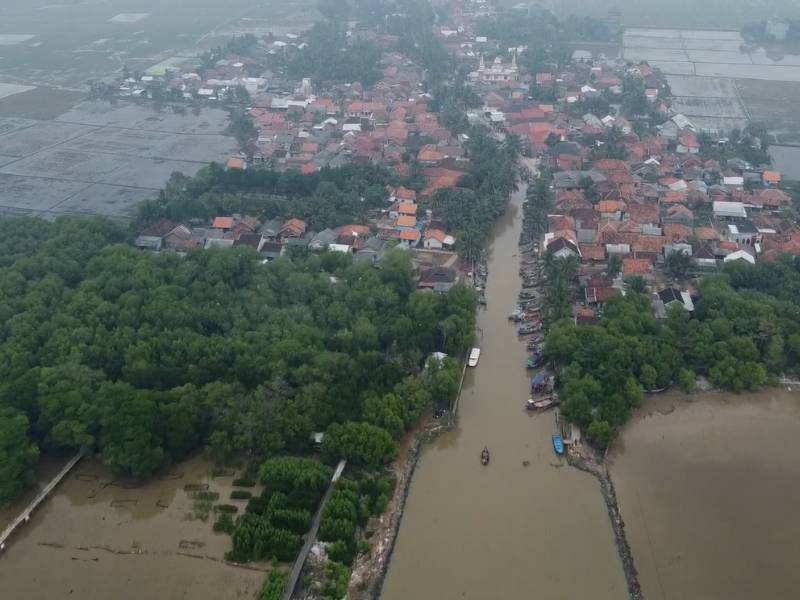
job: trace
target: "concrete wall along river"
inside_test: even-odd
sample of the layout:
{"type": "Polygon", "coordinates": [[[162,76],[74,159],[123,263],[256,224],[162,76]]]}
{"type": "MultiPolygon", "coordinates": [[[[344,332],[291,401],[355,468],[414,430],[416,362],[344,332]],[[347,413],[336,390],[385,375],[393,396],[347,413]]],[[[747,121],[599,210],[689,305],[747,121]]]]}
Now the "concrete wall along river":
{"type": "Polygon", "coordinates": [[[383,600],[490,600],[536,597],[551,600],[586,598],[615,600],[627,597],[626,585],[596,479],[572,468],[553,454],[550,437],[554,430],[553,413],[531,415],[523,408],[529,392],[530,373],[525,370],[526,352],[507,316],[515,304],[520,287],[518,249],[524,192],[523,188],[513,198],[506,215],[495,226],[488,259],[487,308],[479,313],[481,357],[477,368],[468,370],[459,410],[458,426],[424,448],[414,479],[382,595],[383,600]],[[484,444],[491,450],[491,464],[484,468],[478,460],[484,444]]]}

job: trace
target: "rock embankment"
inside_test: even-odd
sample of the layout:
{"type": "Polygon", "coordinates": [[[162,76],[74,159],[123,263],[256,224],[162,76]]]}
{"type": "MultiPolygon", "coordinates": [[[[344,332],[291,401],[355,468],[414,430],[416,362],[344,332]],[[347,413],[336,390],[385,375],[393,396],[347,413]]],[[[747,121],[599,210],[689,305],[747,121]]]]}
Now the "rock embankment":
{"type": "Polygon", "coordinates": [[[639,583],[632,553],[626,537],[624,522],[621,516],[614,486],[606,465],[591,455],[576,449],[570,449],[567,456],[569,464],[578,469],[591,474],[597,478],[600,483],[602,495],[605,503],[614,534],[615,542],[622,564],[628,588],[630,600],[643,600],[644,596],[639,583]]]}

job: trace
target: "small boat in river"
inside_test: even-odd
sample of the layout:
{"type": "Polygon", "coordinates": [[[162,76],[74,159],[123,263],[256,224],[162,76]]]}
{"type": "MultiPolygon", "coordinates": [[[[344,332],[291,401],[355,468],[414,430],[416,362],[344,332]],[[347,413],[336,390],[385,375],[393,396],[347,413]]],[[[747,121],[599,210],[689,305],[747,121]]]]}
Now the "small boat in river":
{"type": "Polygon", "coordinates": [[[469,367],[476,367],[479,361],[480,356],[481,352],[479,348],[472,348],[468,359],[468,363],[467,363],[469,367]]]}
{"type": "Polygon", "coordinates": [[[564,446],[562,437],[558,434],[553,434],[552,439],[553,447],[556,454],[560,456],[564,454],[564,446]]]}
{"type": "Polygon", "coordinates": [[[485,466],[489,464],[490,456],[489,451],[487,447],[484,447],[483,451],[482,449],[480,460],[481,460],[481,464],[485,466]]]}

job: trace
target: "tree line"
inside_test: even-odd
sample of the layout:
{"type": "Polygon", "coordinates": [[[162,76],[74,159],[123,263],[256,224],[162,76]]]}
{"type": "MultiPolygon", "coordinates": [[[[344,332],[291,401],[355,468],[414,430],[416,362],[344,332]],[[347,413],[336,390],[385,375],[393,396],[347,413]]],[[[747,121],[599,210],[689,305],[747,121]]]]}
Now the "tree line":
{"type": "Polygon", "coordinates": [[[268,169],[228,170],[218,163],[212,163],[191,177],[178,173],[173,174],[157,198],[144,202],[139,206],[137,226],[142,228],[163,218],[179,222],[194,218],[209,219],[217,215],[237,213],[253,216],[263,221],[278,217],[294,216],[304,220],[316,231],[345,224],[366,222],[368,212],[386,205],[386,185],[404,183],[392,177],[384,167],[352,165],[336,168],[324,168],[313,174],[305,175],[293,170],[280,171],[268,169]]]}
{"type": "Polygon", "coordinates": [[[786,256],[773,263],[760,263],[756,266],[732,264],[725,266],[722,273],[706,277],[698,285],[698,298],[692,315],[678,305],[669,307],[667,320],[661,322],[654,317],[649,297],[630,286],[626,295],[608,301],[600,325],[577,327],[570,318],[554,323],[545,341],[545,355],[560,366],[559,378],[564,416],[581,426],[595,444],[603,448],[610,442],[616,429],[627,421],[633,408],[639,405],[643,392],[675,385],[688,392],[693,389],[697,375],[705,376],[714,385],[737,392],[753,390],[777,381],[779,374],[796,371],[800,362],[800,300],[800,259],[786,256]]]}
{"type": "Polygon", "coordinates": [[[395,439],[410,426],[429,403],[444,402],[454,365],[448,361],[423,373],[424,359],[435,350],[459,357],[470,347],[474,330],[475,292],[461,285],[442,295],[416,291],[410,254],[389,251],[380,270],[353,263],[350,256],[335,254],[307,255],[263,265],[256,252],[246,249],[195,251],[183,258],[169,253],[142,253],[122,243],[127,232],[107,220],[66,218],[50,223],[32,218],[0,222],[0,500],[11,500],[33,476],[37,453],[90,448],[115,470],[143,478],[201,446],[220,462],[242,454],[255,458],[308,450],[309,433],[333,427],[330,445],[338,440],[341,453],[354,446],[353,458],[373,466],[392,458],[395,439]]]}
{"type": "Polygon", "coordinates": [[[476,126],[471,129],[465,146],[471,166],[458,183],[458,187],[439,190],[431,198],[430,205],[436,215],[444,220],[457,239],[457,249],[460,255],[469,260],[476,260],[480,257],[485,241],[496,218],[504,212],[511,194],[518,189],[518,159],[520,151],[519,137],[508,135],[503,142],[497,141],[486,128],[476,126]]]}

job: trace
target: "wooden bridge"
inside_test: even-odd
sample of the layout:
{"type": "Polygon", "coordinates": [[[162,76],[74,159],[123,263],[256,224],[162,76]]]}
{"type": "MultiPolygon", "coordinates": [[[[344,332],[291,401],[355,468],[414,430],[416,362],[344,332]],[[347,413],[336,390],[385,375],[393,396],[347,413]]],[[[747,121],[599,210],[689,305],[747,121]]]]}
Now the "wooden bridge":
{"type": "Polygon", "coordinates": [[[83,450],[71,458],[67,463],[59,472],[37,495],[34,499],[5,529],[0,536],[0,551],[4,550],[6,545],[7,541],[16,530],[18,528],[30,520],[31,515],[53,490],[84,456],[83,450]]]}

